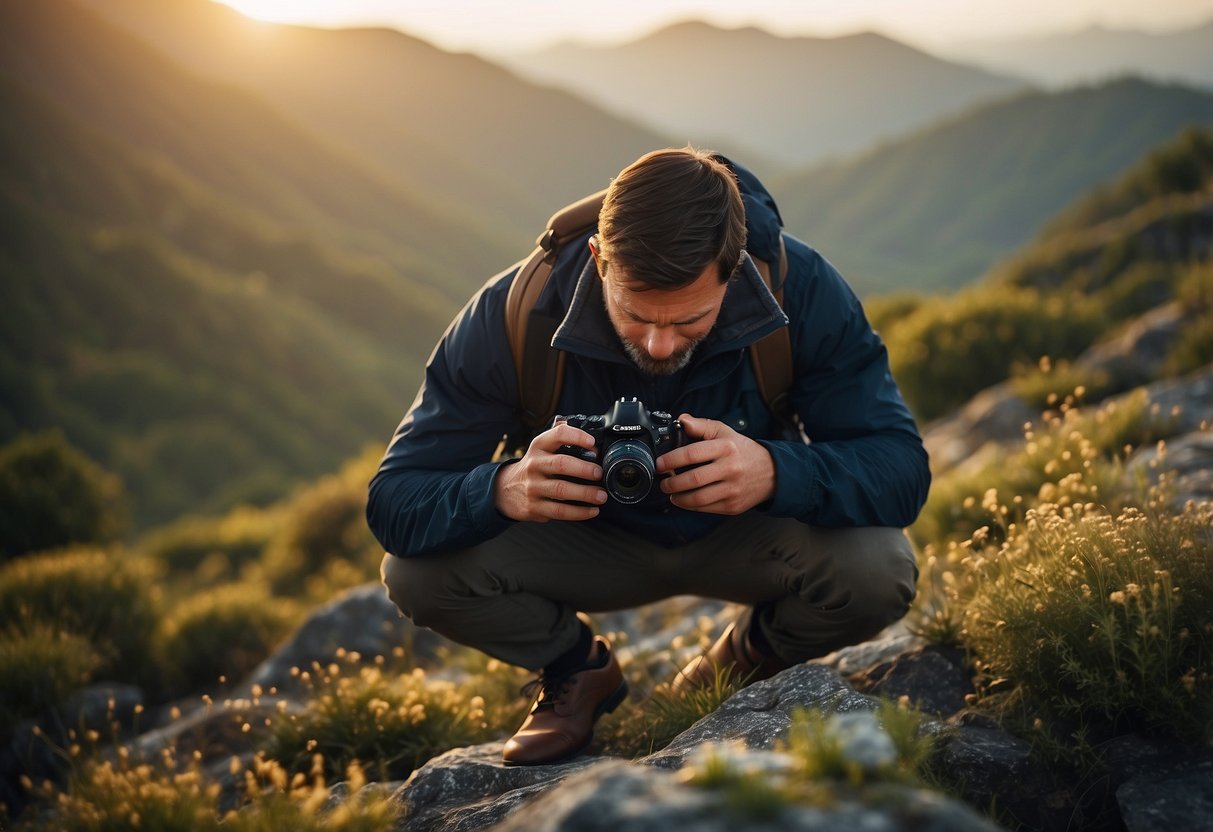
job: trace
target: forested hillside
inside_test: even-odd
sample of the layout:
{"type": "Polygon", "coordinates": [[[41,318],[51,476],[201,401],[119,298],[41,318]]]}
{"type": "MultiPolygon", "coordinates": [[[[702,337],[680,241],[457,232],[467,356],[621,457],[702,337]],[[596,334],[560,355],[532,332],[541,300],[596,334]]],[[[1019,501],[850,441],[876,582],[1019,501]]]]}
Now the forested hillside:
{"type": "Polygon", "coordinates": [[[771,185],[789,228],[821,249],[865,296],[905,290],[946,292],[976,281],[990,266],[1030,240],[1047,219],[1092,188],[1122,174],[1152,148],[1177,136],[1187,125],[1213,125],[1213,93],[1180,86],[1126,79],[1105,84],[1047,93],[1028,93],[995,103],[871,150],[856,159],[772,180],[771,185]]]}
{"type": "Polygon", "coordinates": [[[123,478],[134,497],[136,526],[184,512],[218,510],[239,502],[280,497],[295,480],[327,471],[368,442],[381,442],[416,387],[420,365],[448,317],[471,289],[520,252],[429,207],[289,122],[259,98],[194,77],[140,42],[64,1],[4,5],[0,13],[0,91],[5,117],[0,125],[0,202],[5,220],[0,252],[5,311],[0,346],[0,438],[53,427],[123,478]]]}
{"type": "Polygon", "coordinates": [[[454,210],[464,223],[490,228],[509,239],[533,240],[544,222],[557,207],[606,186],[610,176],[642,153],[680,140],[609,114],[566,92],[529,83],[498,66],[473,55],[449,53],[398,31],[383,29],[326,29],[270,24],[250,20],[210,0],[80,0],[85,5],[200,74],[255,93],[310,130],[422,200],[454,210]]]}

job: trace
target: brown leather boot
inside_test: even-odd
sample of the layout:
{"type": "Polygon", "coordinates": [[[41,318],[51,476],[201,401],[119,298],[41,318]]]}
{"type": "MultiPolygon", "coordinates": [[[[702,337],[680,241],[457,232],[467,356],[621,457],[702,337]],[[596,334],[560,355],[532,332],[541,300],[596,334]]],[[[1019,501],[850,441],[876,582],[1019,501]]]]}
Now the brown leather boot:
{"type": "Polygon", "coordinates": [[[764,654],[754,647],[748,636],[748,629],[744,632],[737,628],[736,623],[731,623],[720,637],[706,652],[692,660],[677,675],[671,684],[672,691],[679,694],[714,687],[719,676],[721,682],[740,681],[742,687],[774,675],[790,665],[777,657],[764,654]]]}
{"type": "Polygon", "coordinates": [[[549,679],[543,671],[535,681],[541,690],[530,712],[517,732],[504,746],[503,760],[506,765],[535,765],[557,762],[575,755],[588,746],[592,739],[594,722],[604,713],[610,713],[625,699],[628,689],[619,665],[607,641],[600,636],[595,638],[590,658],[585,665],[569,673],[549,679]]]}

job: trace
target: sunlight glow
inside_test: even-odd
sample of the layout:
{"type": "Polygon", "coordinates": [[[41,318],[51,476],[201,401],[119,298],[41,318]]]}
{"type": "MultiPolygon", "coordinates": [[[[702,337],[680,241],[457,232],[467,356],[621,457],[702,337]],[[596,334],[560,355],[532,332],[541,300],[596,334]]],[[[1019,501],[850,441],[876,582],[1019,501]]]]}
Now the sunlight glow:
{"type": "Polygon", "coordinates": [[[1001,39],[1078,30],[1093,25],[1160,31],[1194,25],[1213,19],[1213,0],[1074,0],[1060,4],[1053,0],[860,0],[846,3],[823,0],[617,0],[610,4],[587,4],[557,0],[408,0],[215,0],[257,20],[329,27],[390,26],[449,49],[504,53],[540,48],[564,40],[601,43],[630,41],[671,23],[696,18],[725,28],[754,25],[776,34],[829,37],[869,30],[922,45],[977,39],[1001,39]]]}

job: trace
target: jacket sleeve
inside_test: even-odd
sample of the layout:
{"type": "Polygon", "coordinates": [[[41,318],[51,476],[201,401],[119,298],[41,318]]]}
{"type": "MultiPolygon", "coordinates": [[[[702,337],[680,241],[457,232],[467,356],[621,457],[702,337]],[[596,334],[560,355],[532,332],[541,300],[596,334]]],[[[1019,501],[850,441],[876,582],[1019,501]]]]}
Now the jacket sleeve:
{"type": "Polygon", "coordinates": [[[886,347],[868,323],[860,302],[835,268],[817,253],[799,242],[789,240],[790,273],[784,301],[791,321],[795,376],[790,397],[810,442],[763,441],[776,463],[777,491],[765,511],[825,527],[858,526],[904,527],[913,523],[925,501],[930,481],[927,455],[915,422],[890,373],[886,347]]]}
{"type": "Polygon", "coordinates": [[[493,480],[502,463],[489,462],[501,437],[516,424],[517,385],[505,332],[503,314],[508,272],[490,281],[458,314],[430,356],[416,399],[400,424],[369,487],[367,518],[371,531],[387,551],[398,556],[415,556],[474,545],[496,536],[514,522],[497,512],[493,499],[493,480]]]}

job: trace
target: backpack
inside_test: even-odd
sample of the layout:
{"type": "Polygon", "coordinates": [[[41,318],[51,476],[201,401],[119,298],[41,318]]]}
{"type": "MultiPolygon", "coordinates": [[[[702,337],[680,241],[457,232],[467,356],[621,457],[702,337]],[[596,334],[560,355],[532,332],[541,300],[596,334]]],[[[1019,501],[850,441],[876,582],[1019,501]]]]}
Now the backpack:
{"type": "MultiPolygon", "coordinates": [[[[566,354],[552,347],[551,341],[563,318],[547,315],[536,309],[536,302],[546,284],[562,245],[595,228],[606,193],[604,189],[567,206],[554,214],[537,240],[537,247],[518,269],[508,293],[505,310],[505,327],[514,362],[520,402],[521,432],[505,437],[501,449],[510,453],[524,451],[530,440],[549,426],[554,416],[562,385],[566,354]]],[[[759,389],[768,408],[785,425],[795,425],[788,394],[793,378],[792,354],[788,327],[783,327],[749,346],[749,353],[759,389]]],[[[753,258],[754,264],[782,308],[783,285],[788,269],[784,240],[781,233],[777,283],[772,282],[770,263],[753,258]]]]}

